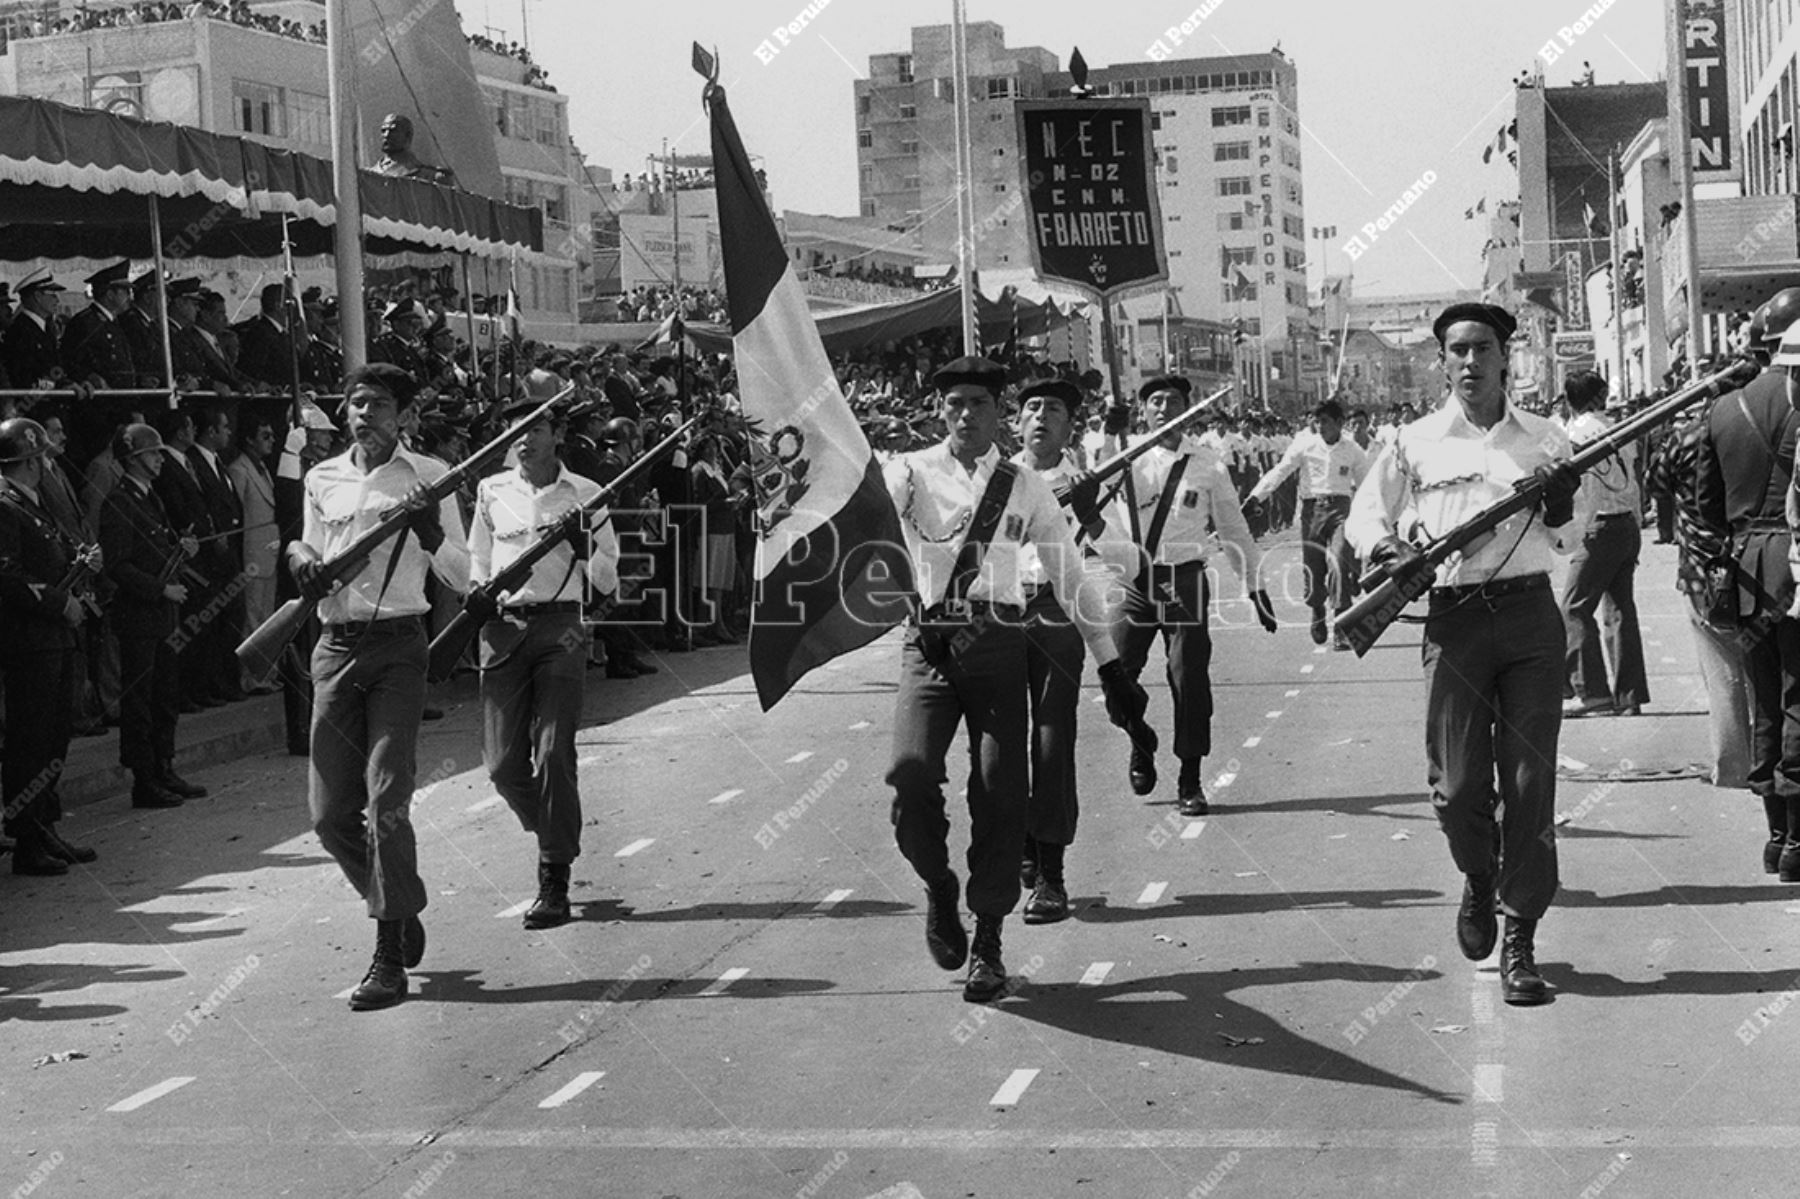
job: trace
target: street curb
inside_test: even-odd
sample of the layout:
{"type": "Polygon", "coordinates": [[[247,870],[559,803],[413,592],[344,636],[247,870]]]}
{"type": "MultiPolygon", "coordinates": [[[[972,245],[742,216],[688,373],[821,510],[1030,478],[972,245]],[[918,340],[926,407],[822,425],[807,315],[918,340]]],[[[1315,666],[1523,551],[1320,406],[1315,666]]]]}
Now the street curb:
{"type": "MultiPolygon", "coordinates": [[[[178,744],[174,763],[180,772],[198,771],[225,761],[285,748],[285,720],[280,696],[270,696],[253,701],[263,710],[256,713],[254,722],[247,725],[238,720],[187,745],[178,744]]],[[[56,788],[66,810],[129,793],[132,782],[131,772],[115,762],[104,765],[96,763],[76,771],[77,762],[72,760],[56,788]]],[[[117,731],[93,740],[95,749],[116,755],[117,731]]]]}

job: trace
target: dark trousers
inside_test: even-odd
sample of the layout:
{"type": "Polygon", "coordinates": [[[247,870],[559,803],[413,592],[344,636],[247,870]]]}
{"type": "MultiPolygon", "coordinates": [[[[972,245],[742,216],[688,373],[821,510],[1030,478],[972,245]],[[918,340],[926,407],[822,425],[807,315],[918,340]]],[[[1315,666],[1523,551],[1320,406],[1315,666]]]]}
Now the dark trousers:
{"type": "Polygon", "coordinates": [[[943,787],[948,753],[960,725],[968,729],[970,769],[966,798],[971,820],[966,897],[969,909],[979,915],[1004,916],[1016,906],[1020,895],[1019,869],[1028,814],[1026,652],[1024,632],[1017,625],[989,622],[940,667],[928,664],[920,648],[918,629],[910,629],[903,645],[895,720],[893,765],[886,779],[895,791],[891,814],[898,847],[920,878],[930,883],[949,870],[948,842],[949,824],[943,787]]]}
{"type": "Polygon", "coordinates": [[[576,613],[534,616],[523,629],[503,620],[490,620],[481,632],[481,688],[485,717],[484,765],[498,792],[513,810],[523,828],[536,836],[541,862],[567,864],[579,856],[582,818],[577,782],[576,737],[583,704],[586,638],[576,613]]]}
{"type": "Polygon", "coordinates": [[[52,824],[62,815],[56,791],[71,738],[73,710],[64,699],[70,692],[76,656],[73,650],[22,655],[8,662],[5,695],[5,753],[0,768],[0,790],[4,796],[4,825],[7,835],[17,838],[22,830],[29,840],[38,824],[52,824]]]}
{"type": "Polygon", "coordinates": [[[421,620],[381,621],[367,630],[339,636],[326,629],[315,646],[312,662],[314,689],[309,805],[316,834],[367,904],[368,915],[380,921],[417,915],[426,907],[426,895],[418,874],[416,844],[409,814],[416,776],[416,745],[424,704],[427,645],[421,620]]]}
{"type": "Polygon", "coordinates": [[[1054,590],[1046,584],[1027,606],[1025,628],[1027,681],[1030,712],[1030,783],[1027,834],[1035,841],[1065,846],[1073,843],[1078,819],[1075,749],[1085,647],[1081,636],[1056,599],[1054,590]]]}
{"type": "Polygon", "coordinates": [[[1211,722],[1214,707],[1210,679],[1209,589],[1204,562],[1196,561],[1173,567],[1153,566],[1148,576],[1148,594],[1133,585],[1125,588],[1125,599],[1114,614],[1112,635],[1127,673],[1136,680],[1146,665],[1149,649],[1160,632],[1167,660],[1167,676],[1174,703],[1174,751],[1181,760],[1205,758],[1211,751],[1211,722]]]}
{"type": "Polygon", "coordinates": [[[1621,706],[1647,702],[1649,696],[1641,633],[1634,595],[1635,571],[1641,547],[1641,532],[1635,514],[1598,518],[1586,532],[1582,546],[1572,555],[1562,607],[1567,639],[1566,660],[1569,688],[1583,699],[1612,699],[1621,706]],[[1609,601],[1606,643],[1613,659],[1614,677],[1609,687],[1596,610],[1603,598],[1609,601]]]}
{"type": "Polygon", "coordinates": [[[1303,563],[1306,571],[1306,604],[1314,611],[1324,611],[1329,596],[1332,614],[1342,613],[1350,606],[1354,585],[1353,554],[1344,532],[1344,525],[1350,509],[1350,496],[1327,496],[1301,501],[1303,563]]]}
{"type": "Polygon", "coordinates": [[[181,699],[181,677],[179,659],[170,637],[148,637],[126,633],[119,637],[120,675],[120,764],[135,773],[154,772],[160,765],[173,761],[175,749],[175,734],[181,699]]]}
{"type": "Polygon", "coordinates": [[[1782,617],[1765,629],[1754,624],[1740,634],[1739,643],[1744,646],[1743,663],[1752,698],[1750,790],[1760,796],[1800,802],[1800,621],[1782,617]]]}
{"type": "Polygon", "coordinates": [[[1547,910],[1558,884],[1554,821],[1557,746],[1561,720],[1564,637],[1552,591],[1546,586],[1540,590],[1470,600],[1451,611],[1434,599],[1423,642],[1423,661],[1427,692],[1426,743],[1432,800],[1455,863],[1463,873],[1497,877],[1500,902],[1507,915],[1536,920],[1547,910]],[[1504,802],[1504,819],[1495,819],[1498,802],[1504,802]]]}

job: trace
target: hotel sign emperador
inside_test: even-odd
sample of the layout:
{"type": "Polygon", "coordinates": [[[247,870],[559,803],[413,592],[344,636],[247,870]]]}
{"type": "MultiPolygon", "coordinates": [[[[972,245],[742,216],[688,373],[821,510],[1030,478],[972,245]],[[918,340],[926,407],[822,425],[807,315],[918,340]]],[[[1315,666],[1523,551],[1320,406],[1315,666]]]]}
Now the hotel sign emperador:
{"type": "Polygon", "coordinates": [[[1026,202],[1033,265],[1042,279],[1062,281],[1104,298],[1132,288],[1166,281],[1168,276],[1155,178],[1148,98],[1094,100],[1022,100],[1016,104],[1023,192],[1026,202]]]}

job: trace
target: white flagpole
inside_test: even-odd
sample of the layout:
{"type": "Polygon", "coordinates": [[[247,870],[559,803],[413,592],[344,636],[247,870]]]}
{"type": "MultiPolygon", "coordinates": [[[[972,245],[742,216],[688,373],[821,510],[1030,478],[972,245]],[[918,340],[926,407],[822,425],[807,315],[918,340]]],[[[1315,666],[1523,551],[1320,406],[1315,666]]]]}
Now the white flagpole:
{"type": "Polygon", "coordinates": [[[366,364],[366,307],[364,299],[362,247],[362,216],[358,175],[355,53],[350,43],[348,0],[327,0],[327,36],[336,219],[334,231],[334,256],[339,301],[341,345],[346,372],[366,364]]]}
{"type": "Polygon", "coordinates": [[[958,246],[958,268],[961,286],[961,307],[964,354],[973,356],[981,352],[976,326],[973,229],[973,174],[970,149],[972,134],[970,127],[965,0],[953,0],[953,39],[952,43],[957,194],[958,246]]]}

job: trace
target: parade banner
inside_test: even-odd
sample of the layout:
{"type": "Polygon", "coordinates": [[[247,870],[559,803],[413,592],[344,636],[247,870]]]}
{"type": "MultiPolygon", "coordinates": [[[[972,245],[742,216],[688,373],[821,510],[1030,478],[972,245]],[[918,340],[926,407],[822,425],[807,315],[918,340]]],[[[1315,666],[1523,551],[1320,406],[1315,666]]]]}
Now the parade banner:
{"type": "Polygon", "coordinates": [[[905,618],[914,587],[897,514],[870,446],[844,397],[720,87],[710,80],[705,96],[710,115],[722,255],[739,385],[760,512],[749,655],[759,699],[766,712],[808,671],[871,641],[905,618]]]}
{"type": "Polygon", "coordinates": [[[1110,100],[1024,100],[1016,103],[1021,172],[1033,266],[1042,279],[1062,281],[1104,298],[1168,278],[1157,189],[1149,103],[1146,98],[1110,100]]]}

